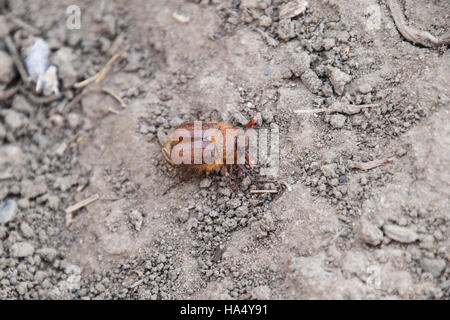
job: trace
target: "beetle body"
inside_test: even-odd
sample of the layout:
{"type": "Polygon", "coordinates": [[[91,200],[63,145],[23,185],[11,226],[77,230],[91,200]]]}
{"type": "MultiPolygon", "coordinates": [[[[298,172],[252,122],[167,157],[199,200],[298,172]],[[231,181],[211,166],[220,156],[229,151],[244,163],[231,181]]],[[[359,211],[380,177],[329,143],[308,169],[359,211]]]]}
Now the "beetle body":
{"type": "Polygon", "coordinates": [[[238,153],[238,139],[245,135],[247,129],[256,123],[256,117],[254,117],[243,127],[237,127],[227,123],[215,121],[205,122],[186,122],[178,126],[167,136],[166,140],[162,145],[162,152],[167,162],[174,168],[179,168],[192,169],[198,171],[217,171],[223,168],[227,177],[229,178],[227,167],[229,165],[237,164],[241,169],[245,171],[239,160],[243,158],[251,167],[253,163],[252,159],[248,154],[248,139],[244,137],[244,147],[241,154],[238,153]]]}

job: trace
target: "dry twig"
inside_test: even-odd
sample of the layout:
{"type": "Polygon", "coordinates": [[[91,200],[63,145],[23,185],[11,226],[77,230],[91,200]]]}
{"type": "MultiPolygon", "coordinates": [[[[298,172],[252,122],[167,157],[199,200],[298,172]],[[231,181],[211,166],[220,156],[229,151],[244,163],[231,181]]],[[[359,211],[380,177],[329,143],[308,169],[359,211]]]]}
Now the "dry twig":
{"type": "Polygon", "coordinates": [[[73,213],[78,210],[94,202],[99,199],[99,196],[100,195],[96,194],[92,196],[73,205],[66,208],[66,227],[70,226],[73,220],[73,213]]]}
{"type": "Polygon", "coordinates": [[[298,110],[294,110],[294,113],[298,114],[302,114],[317,113],[325,112],[330,111],[329,109],[325,108],[318,108],[314,109],[310,109],[298,110]]]}
{"type": "Polygon", "coordinates": [[[271,193],[274,194],[278,193],[278,190],[272,189],[263,189],[261,190],[250,190],[250,193],[255,194],[271,193]]]}
{"type": "Polygon", "coordinates": [[[0,101],[4,101],[9,99],[16,94],[19,90],[20,86],[18,85],[14,87],[5,91],[1,92],[0,93],[0,101]]]}
{"type": "Polygon", "coordinates": [[[379,159],[367,162],[355,162],[353,163],[353,167],[356,168],[366,171],[384,164],[387,163],[389,163],[393,161],[393,159],[388,157],[388,158],[379,159]]]}
{"type": "Polygon", "coordinates": [[[450,33],[445,34],[442,38],[437,38],[428,32],[417,29],[406,25],[406,20],[404,15],[397,0],[388,0],[388,5],[392,16],[396,26],[401,35],[407,40],[415,44],[419,44],[425,47],[436,47],[450,44],[450,33]]]}
{"type": "Polygon", "coordinates": [[[110,107],[109,109],[108,107],[108,111],[111,113],[116,114],[114,115],[119,115],[120,113],[116,110],[110,107]]]}
{"type": "MultiPolygon", "coordinates": [[[[311,109],[297,110],[292,111],[297,114],[304,114],[317,113],[328,112],[330,113],[341,112],[341,111],[345,113],[344,110],[338,110],[331,108],[319,108],[315,109],[311,109]]],[[[377,107],[380,105],[378,104],[366,104],[362,105],[348,105],[348,107],[357,109],[372,108],[377,107]]]]}
{"type": "Polygon", "coordinates": [[[4,39],[6,45],[12,57],[14,63],[18,71],[23,82],[27,85],[29,84],[29,79],[27,73],[19,55],[16,47],[14,43],[9,35],[7,35],[4,39]]]}
{"type": "Polygon", "coordinates": [[[60,99],[63,95],[60,93],[59,93],[56,95],[40,97],[33,94],[27,91],[22,87],[19,88],[20,92],[26,95],[29,100],[36,104],[47,104],[60,99]]]}
{"type": "Polygon", "coordinates": [[[17,26],[27,30],[30,34],[35,35],[41,34],[40,33],[40,31],[36,28],[25,22],[16,16],[15,16],[12,14],[8,14],[6,17],[14,24],[17,26]]]}
{"type": "Polygon", "coordinates": [[[95,81],[97,83],[101,82],[109,71],[113,63],[123,55],[123,53],[117,53],[109,60],[103,69],[93,76],[81,82],[79,82],[75,84],[74,85],[75,88],[82,88],[95,81]]]}
{"type": "Polygon", "coordinates": [[[67,112],[69,112],[72,107],[81,101],[82,98],[91,93],[98,92],[103,92],[109,94],[119,102],[123,108],[126,108],[127,106],[123,100],[116,94],[110,90],[105,88],[99,87],[94,87],[96,88],[91,88],[84,91],[74,98],[70,103],[66,105],[65,110],[67,112]]]}

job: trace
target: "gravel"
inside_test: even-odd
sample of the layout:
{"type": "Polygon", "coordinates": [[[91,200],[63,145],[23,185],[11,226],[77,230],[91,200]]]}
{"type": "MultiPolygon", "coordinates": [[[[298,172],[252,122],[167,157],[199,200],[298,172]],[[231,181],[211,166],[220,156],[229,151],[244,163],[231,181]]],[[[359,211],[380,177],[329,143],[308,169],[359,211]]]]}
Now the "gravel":
{"type": "Polygon", "coordinates": [[[335,163],[332,163],[328,164],[321,166],[320,170],[321,170],[325,177],[331,178],[336,176],[337,164],[335,163]]]}
{"type": "Polygon", "coordinates": [[[10,255],[13,257],[18,258],[22,258],[30,256],[34,254],[35,249],[32,243],[30,242],[17,242],[19,243],[14,243],[10,248],[10,255]]]}
{"type": "Polygon", "coordinates": [[[26,179],[21,181],[21,193],[26,199],[35,198],[46,193],[47,191],[47,186],[45,182],[45,178],[43,176],[39,176],[41,177],[38,177],[33,181],[26,179]]]}
{"type": "Polygon", "coordinates": [[[13,110],[9,109],[10,110],[5,110],[3,113],[5,121],[5,126],[8,131],[15,132],[28,124],[28,119],[22,114],[13,110]]]}
{"type": "Polygon", "coordinates": [[[8,144],[10,145],[0,146],[0,167],[5,168],[3,167],[7,167],[11,165],[16,166],[18,166],[24,163],[25,159],[24,160],[24,155],[20,147],[19,147],[15,145],[8,144]]]}
{"type": "Polygon", "coordinates": [[[322,40],[322,48],[327,51],[331,50],[334,46],[335,48],[335,39],[331,38],[327,38],[322,40]]]}
{"type": "Polygon", "coordinates": [[[383,232],[376,226],[368,221],[367,221],[363,219],[360,224],[358,231],[358,235],[360,239],[364,242],[373,246],[376,246],[382,243],[383,239],[383,232]]]}
{"type": "Polygon", "coordinates": [[[301,76],[302,83],[313,93],[318,93],[320,90],[322,86],[322,82],[315,72],[313,70],[309,69],[308,68],[301,76]]]}
{"type": "Polygon", "coordinates": [[[27,115],[31,115],[33,112],[33,108],[32,106],[26,99],[23,95],[17,94],[19,95],[15,95],[12,101],[12,109],[13,109],[19,112],[27,115]]]}
{"type": "Polygon", "coordinates": [[[129,215],[130,222],[133,226],[136,231],[140,231],[143,223],[143,218],[141,213],[137,210],[132,210],[129,215]]]}
{"type": "Polygon", "coordinates": [[[394,240],[403,243],[412,243],[418,240],[419,238],[416,232],[412,230],[405,227],[403,227],[392,225],[384,225],[383,229],[385,234],[385,235],[394,240]]]}
{"type": "Polygon", "coordinates": [[[16,77],[17,73],[12,59],[10,55],[4,51],[0,50],[0,85],[1,83],[6,84],[8,84],[16,77]]]}
{"type": "Polygon", "coordinates": [[[347,118],[343,115],[339,114],[334,114],[336,115],[332,115],[330,119],[330,123],[333,127],[338,129],[344,127],[346,119],[347,118]]]}
{"type": "Polygon", "coordinates": [[[205,178],[201,180],[200,184],[200,188],[205,189],[210,187],[212,183],[212,182],[209,178],[205,178]]]}
{"type": "Polygon", "coordinates": [[[34,232],[33,230],[27,222],[22,222],[20,225],[20,230],[22,234],[24,237],[29,239],[34,237],[34,232]]]}
{"type": "MultiPolygon", "coordinates": [[[[447,116],[440,111],[448,101],[438,72],[445,72],[445,55],[417,47],[418,59],[398,59],[409,56],[412,45],[401,46],[394,24],[386,24],[375,38],[366,32],[364,19],[355,25],[346,12],[353,7],[349,2],[335,1],[329,6],[314,5],[295,17],[279,19],[280,10],[288,1],[209,1],[208,6],[189,4],[189,16],[216,11],[208,20],[192,19],[188,26],[202,30],[193,41],[179,42],[188,32],[168,19],[157,25],[163,32],[143,43],[135,30],[153,29],[154,23],[147,15],[165,9],[180,10],[170,2],[158,1],[146,13],[132,6],[117,17],[112,4],[103,11],[88,4],[82,32],[69,32],[58,21],[58,15],[41,16],[32,13],[56,10],[58,5],[39,0],[27,3],[29,15],[19,14],[20,1],[10,1],[8,7],[19,17],[29,16],[27,22],[43,31],[53,51],[52,60],[57,60],[60,80],[66,85],[96,74],[112,54],[126,49],[128,58],[115,62],[103,83],[132,107],[122,110],[115,100],[106,94],[89,94],[66,115],[64,107],[79,92],[65,89],[60,100],[40,106],[21,92],[4,102],[0,117],[0,202],[7,199],[18,203],[15,218],[0,225],[0,299],[168,299],[218,297],[241,299],[300,298],[378,299],[389,298],[446,298],[450,295],[446,270],[448,221],[442,213],[441,198],[421,182],[430,180],[437,190],[444,185],[438,163],[448,163],[441,150],[447,148],[445,126],[439,129],[436,124],[447,116]],[[208,119],[214,108],[231,105],[242,115],[226,120],[233,124],[245,124],[252,114],[258,116],[258,127],[279,126],[282,161],[278,179],[255,179],[232,173],[238,192],[231,191],[224,176],[211,174],[199,183],[194,179],[162,196],[154,188],[174,182],[160,153],[155,133],[196,118],[208,119]],[[105,198],[77,213],[70,228],[66,228],[63,209],[95,190],[105,198]],[[400,158],[399,145],[409,152],[395,163],[365,171],[352,169],[350,161],[367,162],[393,154],[400,158]],[[299,115],[290,112],[296,107],[327,108],[327,113],[299,115]],[[250,194],[249,189],[278,189],[278,194],[250,194]],[[352,104],[379,103],[379,108],[353,108],[352,104]],[[411,172],[415,177],[420,193],[409,187],[411,172]],[[441,148],[439,154],[433,153],[435,131],[441,148]],[[71,263],[82,263],[88,267],[84,271],[71,263]],[[53,152],[61,145],[66,145],[58,156],[53,152]],[[433,90],[419,91],[428,82],[433,90]],[[382,225],[395,223],[401,231],[382,225]],[[120,110],[120,116],[110,113],[109,108],[120,110]],[[421,134],[409,137],[416,129],[421,134]],[[425,149],[426,157],[416,152],[425,149]],[[112,253],[124,247],[121,254],[112,253]],[[190,54],[183,54],[188,45],[190,54]]],[[[20,48],[26,48],[27,31],[17,25],[10,35],[20,48]]],[[[9,28],[9,21],[0,17],[0,34],[9,28]]],[[[439,28],[446,23],[438,14],[433,21],[439,28]]],[[[0,92],[16,85],[12,80],[7,86],[0,80],[0,92]]],[[[404,8],[413,15],[417,7],[407,3],[404,8]]],[[[442,5],[437,2],[427,9],[433,10],[442,5]]],[[[256,178],[259,167],[250,170],[256,178]]]]}
{"type": "Polygon", "coordinates": [[[269,17],[265,15],[264,15],[259,18],[259,25],[262,27],[269,27],[272,23],[272,19],[269,17]]]}
{"type": "Polygon", "coordinates": [[[442,274],[446,267],[446,263],[444,259],[435,259],[423,258],[421,261],[421,265],[424,270],[425,271],[431,273],[434,277],[438,277],[442,274]]]}
{"type": "Polygon", "coordinates": [[[254,288],[251,293],[252,297],[253,298],[259,300],[267,300],[271,299],[271,290],[269,286],[263,285],[264,286],[259,286],[254,288]]]}
{"type": "Polygon", "coordinates": [[[372,86],[370,84],[366,83],[363,83],[365,84],[361,84],[358,88],[358,91],[362,94],[367,94],[371,92],[372,90],[372,86]]]}
{"type": "Polygon", "coordinates": [[[56,249],[48,247],[43,247],[45,248],[40,248],[37,252],[43,260],[47,262],[52,263],[55,261],[55,257],[56,258],[58,253],[56,249]]]}
{"type": "Polygon", "coordinates": [[[333,67],[328,67],[327,72],[328,76],[336,94],[338,95],[342,95],[344,93],[345,85],[352,80],[351,76],[350,76],[338,69],[333,67]]]}
{"type": "Polygon", "coordinates": [[[7,198],[4,202],[0,202],[0,224],[3,224],[12,221],[15,217],[18,211],[17,204],[14,200],[8,199],[7,198]]]}
{"type": "MultiPolygon", "coordinates": [[[[292,57],[290,64],[291,71],[293,72],[296,77],[300,77],[301,76],[306,72],[310,70],[310,58],[307,52],[303,51],[299,51],[299,49],[295,50],[291,53],[292,57]]],[[[313,80],[307,79],[307,81],[317,82],[317,79],[311,79],[313,80]]],[[[312,83],[311,86],[316,87],[317,85],[318,84],[312,83]]],[[[314,74],[307,77],[312,77],[314,78],[314,74]]]]}
{"type": "Polygon", "coordinates": [[[68,88],[77,82],[78,75],[77,70],[75,63],[78,60],[76,55],[73,52],[72,48],[68,47],[63,47],[55,52],[51,60],[53,65],[56,65],[58,68],[59,76],[63,81],[64,87],[68,88]]]}

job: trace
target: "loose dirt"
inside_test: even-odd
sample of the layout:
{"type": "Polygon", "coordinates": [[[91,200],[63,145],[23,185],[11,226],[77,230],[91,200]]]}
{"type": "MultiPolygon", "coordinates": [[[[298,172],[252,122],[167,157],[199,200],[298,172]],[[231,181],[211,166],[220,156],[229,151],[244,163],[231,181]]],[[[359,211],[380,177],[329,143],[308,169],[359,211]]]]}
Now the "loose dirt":
{"type": "MultiPolygon", "coordinates": [[[[0,299],[371,299],[448,299],[450,295],[450,126],[450,59],[448,47],[428,48],[408,42],[398,31],[385,0],[335,1],[297,1],[296,12],[285,8],[286,0],[198,1],[133,0],[127,1],[12,1],[2,1],[0,24],[21,52],[35,29],[50,45],[52,63],[58,67],[63,96],[52,103],[35,103],[24,90],[6,95],[20,81],[5,43],[1,40],[0,78],[0,299]],[[169,169],[158,142],[158,132],[165,132],[185,121],[214,119],[239,125],[257,115],[257,128],[280,128],[279,171],[277,177],[260,177],[258,168],[249,171],[258,183],[235,171],[233,181],[240,190],[230,191],[225,176],[213,173],[192,178],[163,194],[181,175],[169,169]],[[73,89],[73,84],[94,75],[118,52],[126,52],[126,57],[115,62],[101,85],[122,97],[128,108],[123,108],[113,97],[99,92],[86,95],[69,110],[64,109],[82,89],[73,89]],[[81,9],[81,30],[68,30],[66,7],[75,4],[81,9]],[[99,199],[74,213],[72,225],[66,226],[65,208],[97,194],[99,199]],[[387,158],[393,160],[366,170],[363,163],[387,158]],[[277,194],[254,194],[249,191],[256,188],[279,190],[277,194]],[[378,106],[350,111],[341,106],[371,104],[378,106]],[[322,108],[339,112],[299,113],[299,111],[322,108]],[[29,28],[10,18],[11,13],[29,28]]],[[[446,1],[400,0],[400,5],[409,25],[442,38],[449,29],[450,2],[446,1]]]]}

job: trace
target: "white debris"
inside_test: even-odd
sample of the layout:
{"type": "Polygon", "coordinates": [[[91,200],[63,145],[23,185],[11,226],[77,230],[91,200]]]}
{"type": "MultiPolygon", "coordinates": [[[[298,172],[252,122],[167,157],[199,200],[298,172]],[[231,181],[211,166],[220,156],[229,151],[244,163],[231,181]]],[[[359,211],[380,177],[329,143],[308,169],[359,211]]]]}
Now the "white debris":
{"type": "Polygon", "coordinates": [[[41,91],[46,97],[52,94],[59,94],[59,85],[57,75],[57,68],[54,66],[49,66],[49,57],[50,51],[48,43],[41,38],[36,37],[32,46],[28,48],[25,62],[28,74],[31,80],[36,81],[36,92],[40,93],[41,91]]]}

